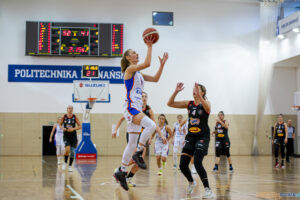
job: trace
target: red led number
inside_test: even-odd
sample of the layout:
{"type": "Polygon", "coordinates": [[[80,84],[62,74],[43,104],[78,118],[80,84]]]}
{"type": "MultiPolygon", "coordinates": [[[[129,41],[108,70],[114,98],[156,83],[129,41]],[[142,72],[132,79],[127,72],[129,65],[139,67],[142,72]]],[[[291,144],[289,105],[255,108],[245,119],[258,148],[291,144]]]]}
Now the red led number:
{"type": "Polygon", "coordinates": [[[89,77],[91,73],[91,71],[87,71],[86,76],[89,77]]]}

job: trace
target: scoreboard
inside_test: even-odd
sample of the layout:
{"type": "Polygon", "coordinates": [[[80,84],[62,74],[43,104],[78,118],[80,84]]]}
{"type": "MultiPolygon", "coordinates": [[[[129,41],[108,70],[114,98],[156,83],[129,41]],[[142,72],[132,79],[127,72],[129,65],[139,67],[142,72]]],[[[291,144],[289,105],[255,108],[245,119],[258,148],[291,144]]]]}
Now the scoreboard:
{"type": "Polygon", "coordinates": [[[77,23],[45,22],[26,21],[26,46],[25,55],[34,56],[79,56],[116,57],[121,57],[123,53],[123,24],[113,24],[91,23],[77,23]]]}

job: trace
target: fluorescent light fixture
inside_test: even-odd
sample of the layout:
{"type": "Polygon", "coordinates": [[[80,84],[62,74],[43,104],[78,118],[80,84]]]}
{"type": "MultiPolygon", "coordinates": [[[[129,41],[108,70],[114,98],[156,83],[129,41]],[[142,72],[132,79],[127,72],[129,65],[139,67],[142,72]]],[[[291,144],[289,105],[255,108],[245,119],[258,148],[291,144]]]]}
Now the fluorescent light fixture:
{"type": "Polygon", "coordinates": [[[300,28],[298,27],[296,28],[295,29],[294,27],[293,32],[299,33],[300,32],[300,28]]]}
{"type": "Polygon", "coordinates": [[[280,34],[276,37],[279,39],[284,39],[286,37],[282,34],[280,34]]]}
{"type": "Polygon", "coordinates": [[[156,16],[157,14],[157,12],[153,12],[153,16],[156,16]]]}

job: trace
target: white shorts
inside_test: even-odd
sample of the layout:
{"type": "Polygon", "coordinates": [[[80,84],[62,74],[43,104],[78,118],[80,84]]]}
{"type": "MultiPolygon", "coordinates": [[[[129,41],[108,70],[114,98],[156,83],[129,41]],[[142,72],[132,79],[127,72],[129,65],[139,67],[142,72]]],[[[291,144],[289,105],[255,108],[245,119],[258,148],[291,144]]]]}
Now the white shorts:
{"type": "Polygon", "coordinates": [[[55,140],[56,146],[62,145],[60,146],[65,146],[63,139],[63,134],[59,135],[55,134],[55,140]]]}
{"type": "Polygon", "coordinates": [[[184,146],[185,138],[186,137],[182,136],[177,137],[179,136],[175,136],[174,141],[174,148],[173,148],[175,151],[175,147],[177,151],[178,146],[181,150],[184,146]]]}
{"type": "Polygon", "coordinates": [[[132,103],[129,105],[127,101],[126,101],[123,106],[123,115],[127,122],[128,123],[127,130],[128,133],[133,132],[141,132],[142,127],[141,125],[137,125],[133,123],[132,122],[133,116],[137,115],[138,113],[142,113],[142,103],[132,103]]]}
{"type": "Polygon", "coordinates": [[[160,142],[155,142],[154,151],[155,151],[155,155],[158,156],[166,157],[168,156],[169,148],[168,143],[164,144],[163,143],[159,141],[160,142]]]}

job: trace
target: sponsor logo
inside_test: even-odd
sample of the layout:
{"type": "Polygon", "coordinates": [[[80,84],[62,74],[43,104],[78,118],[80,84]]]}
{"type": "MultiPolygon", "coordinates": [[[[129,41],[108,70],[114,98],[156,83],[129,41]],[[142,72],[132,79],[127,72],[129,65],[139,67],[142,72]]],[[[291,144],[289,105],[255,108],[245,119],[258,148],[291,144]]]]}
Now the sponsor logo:
{"type": "Polygon", "coordinates": [[[196,118],[190,118],[189,121],[191,125],[199,125],[200,123],[200,119],[196,118]]]}
{"type": "Polygon", "coordinates": [[[83,136],[90,136],[90,133],[86,132],[85,133],[84,131],[83,136]]]}
{"type": "Polygon", "coordinates": [[[224,137],[224,134],[218,134],[218,137],[224,137]]]}
{"type": "Polygon", "coordinates": [[[201,129],[197,127],[191,127],[190,129],[189,127],[189,132],[193,133],[197,133],[201,131],[201,129]]]}

